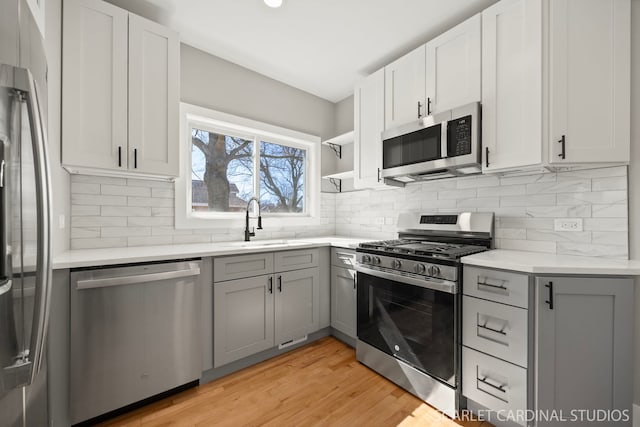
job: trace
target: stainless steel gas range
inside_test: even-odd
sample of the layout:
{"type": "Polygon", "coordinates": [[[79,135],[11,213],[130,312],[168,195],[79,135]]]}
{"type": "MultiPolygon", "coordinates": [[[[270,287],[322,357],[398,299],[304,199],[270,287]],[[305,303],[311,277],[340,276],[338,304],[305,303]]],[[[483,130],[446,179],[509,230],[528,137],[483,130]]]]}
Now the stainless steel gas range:
{"type": "Polygon", "coordinates": [[[395,240],[361,243],[356,251],[357,289],[357,335],[356,356],[359,361],[453,418],[464,405],[461,390],[461,303],[462,273],[461,257],[492,248],[494,213],[471,213],[426,215],[407,213],[398,218],[399,236],[395,240]]]}

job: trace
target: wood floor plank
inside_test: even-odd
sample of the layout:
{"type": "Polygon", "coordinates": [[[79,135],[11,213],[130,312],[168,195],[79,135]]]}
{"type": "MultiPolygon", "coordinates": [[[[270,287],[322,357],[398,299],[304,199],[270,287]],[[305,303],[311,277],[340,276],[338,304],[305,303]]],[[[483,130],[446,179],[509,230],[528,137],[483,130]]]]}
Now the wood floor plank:
{"type": "Polygon", "coordinates": [[[436,410],[356,361],[354,350],[334,338],[328,337],[301,348],[209,383],[167,398],[102,424],[106,427],[162,427],[255,426],[375,426],[486,427],[491,425],[480,421],[460,422],[444,417],[436,410]]]}

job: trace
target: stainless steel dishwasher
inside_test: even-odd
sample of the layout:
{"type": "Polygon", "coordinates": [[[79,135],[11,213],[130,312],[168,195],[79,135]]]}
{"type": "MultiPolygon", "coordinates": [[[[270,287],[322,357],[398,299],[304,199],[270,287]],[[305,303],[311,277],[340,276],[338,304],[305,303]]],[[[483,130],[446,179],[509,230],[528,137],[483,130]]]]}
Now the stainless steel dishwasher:
{"type": "Polygon", "coordinates": [[[200,325],[200,260],[71,271],[71,360],[71,416],[73,424],[85,421],[199,379],[201,372],[200,325]]]}

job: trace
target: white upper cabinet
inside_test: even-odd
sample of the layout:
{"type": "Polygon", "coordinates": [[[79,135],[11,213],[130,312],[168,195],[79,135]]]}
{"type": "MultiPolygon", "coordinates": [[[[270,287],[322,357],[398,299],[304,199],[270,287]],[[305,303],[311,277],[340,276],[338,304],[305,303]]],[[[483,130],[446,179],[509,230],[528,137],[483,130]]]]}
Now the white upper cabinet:
{"type": "Polygon", "coordinates": [[[114,174],[137,174],[167,177],[177,176],[179,171],[178,111],[179,101],[179,39],[177,34],[157,24],[139,17],[108,3],[98,0],[66,0],[64,4],[62,128],[63,138],[62,162],[70,170],[114,174]]]}
{"type": "Polygon", "coordinates": [[[357,84],[354,91],[354,189],[382,187],[383,185],[380,180],[380,171],[382,167],[382,145],[381,134],[384,129],[384,102],[385,80],[385,69],[380,69],[357,84]]]}
{"type": "Polygon", "coordinates": [[[482,126],[483,172],[523,167],[542,163],[542,0],[503,0],[482,12],[482,97],[483,119],[482,126]]]}
{"type": "Polygon", "coordinates": [[[550,81],[550,163],[567,163],[630,162],[630,0],[554,0],[550,2],[550,81]]]}
{"type": "Polygon", "coordinates": [[[440,112],[481,100],[481,15],[478,14],[432,40],[426,43],[426,78],[427,114],[440,112]]]}
{"type": "Polygon", "coordinates": [[[385,130],[417,120],[427,114],[426,102],[425,73],[425,46],[423,45],[384,67],[385,81],[385,114],[385,130]]]}
{"type": "Polygon", "coordinates": [[[129,166],[146,173],[160,175],[178,175],[179,163],[178,125],[179,91],[179,40],[175,33],[156,23],[134,15],[130,15],[129,24],[129,166]]]}
{"type": "Polygon", "coordinates": [[[128,53],[127,38],[128,12],[112,5],[98,0],[66,0],[64,4],[63,59],[63,89],[62,106],[63,164],[104,169],[127,169],[127,71],[128,53]]]}

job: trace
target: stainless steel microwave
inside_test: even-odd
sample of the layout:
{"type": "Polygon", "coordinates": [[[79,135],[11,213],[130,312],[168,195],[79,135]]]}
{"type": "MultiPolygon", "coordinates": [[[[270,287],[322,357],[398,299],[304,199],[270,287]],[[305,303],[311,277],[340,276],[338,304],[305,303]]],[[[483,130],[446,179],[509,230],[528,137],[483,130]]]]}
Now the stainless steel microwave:
{"type": "Polygon", "coordinates": [[[383,146],[383,167],[380,175],[389,184],[444,178],[479,173],[481,172],[481,105],[476,102],[430,116],[424,118],[418,121],[382,132],[383,146]]]}

